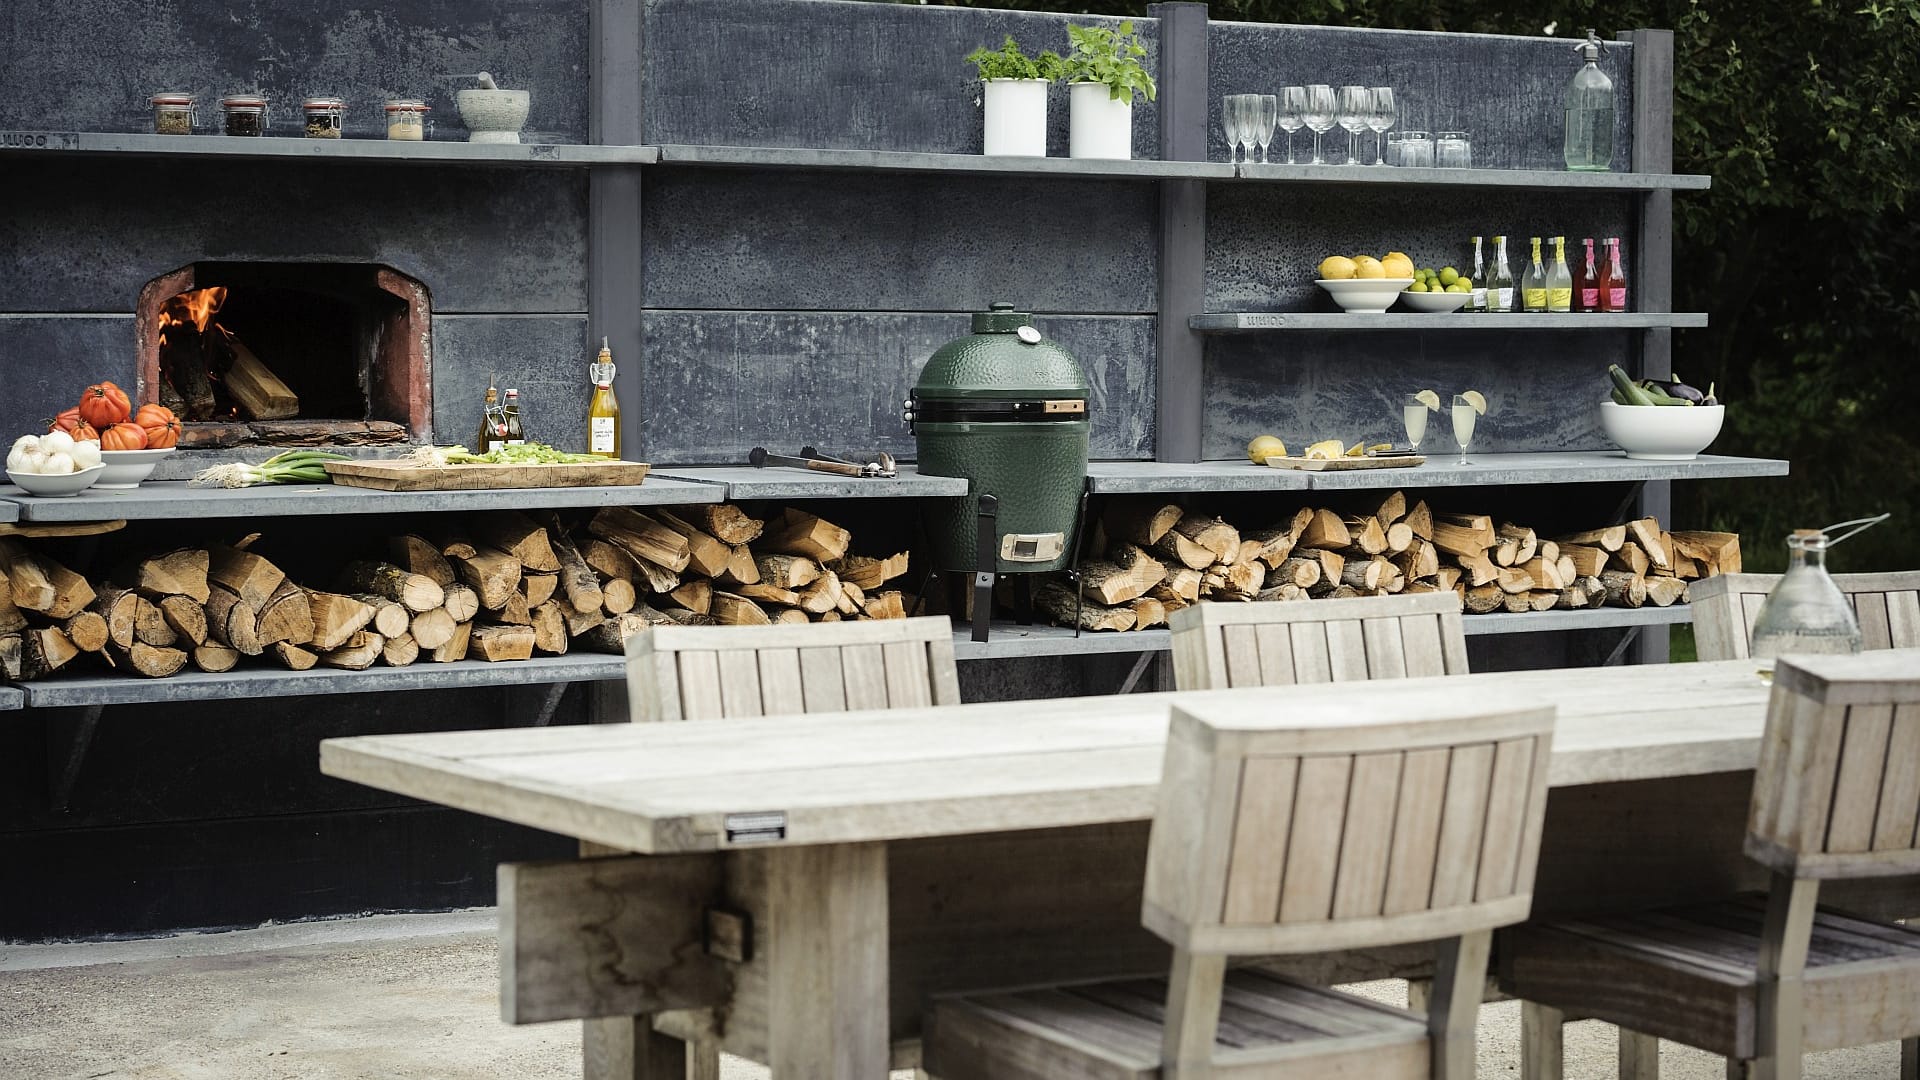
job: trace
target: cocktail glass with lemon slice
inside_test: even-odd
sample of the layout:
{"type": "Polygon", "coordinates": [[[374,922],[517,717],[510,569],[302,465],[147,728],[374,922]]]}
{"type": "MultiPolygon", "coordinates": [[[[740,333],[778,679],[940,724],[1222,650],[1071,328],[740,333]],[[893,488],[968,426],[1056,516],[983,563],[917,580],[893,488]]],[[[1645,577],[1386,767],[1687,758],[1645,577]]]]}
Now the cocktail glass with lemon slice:
{"type": "Polygon", "coordinates": [[[1478,391],[1468,390],[1453,397],[1451,412],[1454,433],[1461,449],[1460,466],[1469,464],[1467,453],[1475,432],[1476,419],[1485,414],[1488,406],[1485,398],[1478,391]]]}
{"type": "Polygon", "coordinates": [[[1403,420],[1411,449],[1417,452],[1426,432],[1429,412],[1439,412],[1440,401],[1436,392],[1430,389],[1424,389],[1407,397],[1403,400],[1403,420]]]}

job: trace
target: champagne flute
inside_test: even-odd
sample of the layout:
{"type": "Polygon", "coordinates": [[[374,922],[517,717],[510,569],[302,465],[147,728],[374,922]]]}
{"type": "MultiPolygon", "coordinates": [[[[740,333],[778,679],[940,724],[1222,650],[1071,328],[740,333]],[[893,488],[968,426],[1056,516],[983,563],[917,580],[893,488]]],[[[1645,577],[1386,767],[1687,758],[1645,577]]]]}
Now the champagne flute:
{"type": "Polygon", "coordinates": [[[1403,400],[1403,421],[1411,449],[1417,453],[1426,433],[1430,406],[1418,395],[1408,395],[1403,400]]]}
{"type": "Polygon", "coordinates": [[[1337,102],[1333,87],[1326,84],[1313,84],[1306,87],[1306,107],[1303,113],[1304,124],[1314,133],[1314,155],[1311,165],[1327,165],[1322,155],[1321,137],[1336,125],[1337,102]]]}
{"type": "Polygon", "coordinates": [[[1294,164],[1294,152],[1293,135],[1305,125],[1304,118],[1307,101],[1307,95],[1305,86],[1284,86],[1279,95],[1277,124],[1287,135],[1287,164],[1294,164]]]}
{"type": "Polygon", "coordinates": [[[1337,123],[1349,134],[1349,150],[1346,165],[1360,165],[1355,152],[1355,136],[1369,127],[1373,110],[1372,93],[1364,86],[1350,85],[1339,88],[1337,112],[1337,123]]]}
{"type": "Polygon", "coordinates": [[[1236,164],[1240,140],[1240,108],[1238,103],[1239,95],[1225,95],[1222,100],[1221,115],[1221,123],[1229,148],[1229,164],[1236,164]]]}
{"type": "Polygon", "coordinates": [[[1457,393],[1452,400],[1451,413],[1454,435],[1460,447],[1461,455],[1458,464],[1465,465],[1469,464],[1467,453],[1475,432],[1476,421],[1481,412],[1469,397],[1457,393]]]}
{"type": "Polygon", "coordinates": [[[1393,90],[1389,87],[1376,87],[1372,89],[1373,109],[1367,125],[1376,134],[1376,160],[1373,164],[1377,166],[1384,166],[1384,143],[1385,133],[1393,128],[1397,120],[1397,111],[1393,90]]]}
{"type": "Polygon", "coordinates": [[[1276,95],[1256,95],[1258,119],[1255,131],[1260,151],[1260,163],[1268,164],[1267,150],[1272,140],[1278,117],[1278,100],[1276,95]]]}

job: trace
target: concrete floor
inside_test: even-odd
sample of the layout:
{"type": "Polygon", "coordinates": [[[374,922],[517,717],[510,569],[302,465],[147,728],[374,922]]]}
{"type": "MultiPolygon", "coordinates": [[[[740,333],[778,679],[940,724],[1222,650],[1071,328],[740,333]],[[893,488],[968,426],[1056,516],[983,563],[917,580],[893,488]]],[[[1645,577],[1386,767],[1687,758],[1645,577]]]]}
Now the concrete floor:
{"type": "MultiPolygon", "coordinates": [[[[0,946],[0,1079],[17,1080],[555,1080],[579,1076],[579,1025],[567,1023],[512,1027],[499,1022],[492,911],[439,916],[397,916],[273,927],[235,933],[85,945],[0,946]]],[[[1518,1072],[1518,1005],[1504,1002],[1483,1009],[1479,1074],[1491,1078],[1513,1077],[1518,1072]]],[[[1809,1056],[1808,1080],[1851,1080],[1897,1076],[1897,1044],[1809,1056]]],[[[1583,1022],[1567,1030],[1568,1080],[1613,1078],[1613,1029],[1583,1022]]],[[[1665,1080],[1722,1080],[1722,1060],[1667,1043],[1662,1053],[1665,1080]]],[[[723,1080],[760,1080],[766,1070],[728,1057],[723,1062],[723,1080]]],[[[1403,1004],[1402,983],[1375,983],[1358,989],[1403,1004]]]]}

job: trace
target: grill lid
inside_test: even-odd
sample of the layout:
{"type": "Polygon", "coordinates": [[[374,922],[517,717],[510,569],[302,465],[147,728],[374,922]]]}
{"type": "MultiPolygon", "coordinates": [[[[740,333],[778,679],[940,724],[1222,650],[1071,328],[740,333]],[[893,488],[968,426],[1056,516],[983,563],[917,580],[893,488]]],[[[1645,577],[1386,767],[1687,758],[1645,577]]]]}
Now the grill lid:
{"type": "Polygon", "coordinates": [[[930,402],[978,400],[1031,403],[1042,415],[1021,415],[1012,419],[1083,419],[1084,401],[1090,389],[1085,374],[1072,355],[1049,340],[1032,326],[1032,313],[1017,311],[1011,303],[995,302],[988,311],[973,314],[971,324],[972,334],[943,345],[925,364],[913,390],[922,419],[931,420],[930,402]],[[1083,405],[1078,415],[1045,408],[1045,403],[1079,398],[1083,405]]]}

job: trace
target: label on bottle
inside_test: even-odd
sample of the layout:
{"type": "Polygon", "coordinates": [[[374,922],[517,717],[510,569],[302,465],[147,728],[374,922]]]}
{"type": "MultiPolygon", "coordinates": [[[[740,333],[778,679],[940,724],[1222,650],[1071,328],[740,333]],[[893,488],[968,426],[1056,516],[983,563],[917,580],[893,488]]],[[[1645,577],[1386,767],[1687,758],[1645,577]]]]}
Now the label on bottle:
{"type": "Polygon", "coordinates": [[[1527,311],[1543,311],[1547,309],[1548,295],[1548,290],[1544,288],[1526,288],[1523,292],[1524,306],[1527,311]]]}
{"type": "Polygon", "coordinates": [[[1477,286],[1471,291],[1468,309],[1474,311],[1486,311],[1489,290],[1482,286],[1477,286]]]}
{"type": "Polygon", "coordinates": [[[1547,304],[1549,310],[1556,312],[1568,312],[1571,308],[1572,288],[1553,288],[1548,291],[1547,304]]]}
{"type": "Polygon", "coordinates": [[[1627,310],[1627,291],[1623,286],[1608,290],[1608,310],[1614,312],[1623,312],[1627,310]]]}
{"type": "Polygon", "coordinates": [[[1600,290],[1596,288],[1583,288],[1581,292],[1581,302],[1582,310],[1590,312],[1596,312],[1600,310],[1600,290]]]}
{"type": "Polygon", "coordinates": [[[1514,307],[1514,290],[1510,287],[1489,290],[1488,295],[1493,304],[1493,310],[1504,312],[1512,312],[1514,307]]]}
{"type": "Polygon", "coordinates": [[[590,421],[590,442],[589,451],[598,454],[613,454],[615,446],[615,420],[611,417],[593,417],[590,421]]]}
{"type": "Polygon", "coordinates": [[[504,445],[512,446],[525,444],[525,439],[509,439],[505,441],[504,445]]]}

